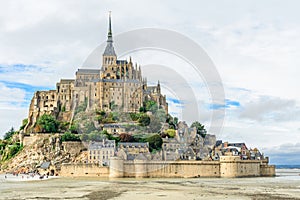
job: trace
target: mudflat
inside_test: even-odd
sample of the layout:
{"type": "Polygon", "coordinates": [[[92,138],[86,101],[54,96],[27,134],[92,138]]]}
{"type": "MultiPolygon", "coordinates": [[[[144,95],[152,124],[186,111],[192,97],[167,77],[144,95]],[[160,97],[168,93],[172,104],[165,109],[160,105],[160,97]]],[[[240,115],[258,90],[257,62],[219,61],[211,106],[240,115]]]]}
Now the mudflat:
{"type": "Polygon", "coordinates": [[[17,181],[4,180],[1,175],[0,186],[0,199],[88,199],[98,199],[102,200],[107,199],[194,199],[210,199],[215,198],[226,199],[300,199],[300,177],[279,177],[239,178],[205,178],[183,179],[123,179],[83,178],[65,178],[63,177],[45,180],[17,181]]]}

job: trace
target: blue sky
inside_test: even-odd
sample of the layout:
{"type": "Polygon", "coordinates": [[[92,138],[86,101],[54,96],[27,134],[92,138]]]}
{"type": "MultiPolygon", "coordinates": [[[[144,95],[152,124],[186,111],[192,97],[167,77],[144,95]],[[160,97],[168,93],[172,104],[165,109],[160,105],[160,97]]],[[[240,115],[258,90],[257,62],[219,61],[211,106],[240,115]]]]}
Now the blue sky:
{"type": "MultiPolygon", "coordinates": [[[[300,14],[298,10],[300,3],[295,0],[284,1],[268,0],[192,1],[188,3],[179,1],[139,1],[135,0],[125,1],[99,1],[93,0],[88,2],[67,0],[62,2],[58,0],[46,1],[29,0],[23,2],[9,1],[1,3],[0,16],[0,136],[12,126],[19,127],[23,118],[27,117],[29,102],[34,91],[52,89],[61,78],[74,78],[76,69],[80,68],[89,54],[106,39],[108,10],[113,10],[113,34],[118,34],[135,29],[151,27],[172,30],[187,36],[201,46],[213,62],[222,80],[225,92],[224,102],[212,102],[210,94],[201,78],[188,70],[190,66],[173,55],[155,52],[137,52],[132,54],[133,59],[143,66],[154,63],[168,66],[185,80],[184,84],[171,80],[160,80],[164,92],[168,97],[171,113],[180,116],[190,103],[190,92],[187,92],[184,98],[179,98],[177,92],[167,87],[168,83],[182,91],[193,91],[200,115],[194,118],[209,126],[212,112],[225,109],[225,118],[219,138],[233,142],[246,142],[249,147],[257,147],[273,157],[272,163],[281,163],[284,157],[286,163],[300,163],[299,157],[300,151],[300,95],[299,91],[300,57],[300,14]]],[[[155,84],[160,76],[160,72],[145,73],[155,84]]]]}
{"type": "Polygon", "coordinates": [[[218,109],[226,109],[226,108],[228,109],[232,107],[239,107],[241,106],[239,102],[237,101],[226,99],[225,98],[225,102],[222,104],[213,104],[213,103],[208,105],[208,109],[213,109],[211,110],[218,109]]]}

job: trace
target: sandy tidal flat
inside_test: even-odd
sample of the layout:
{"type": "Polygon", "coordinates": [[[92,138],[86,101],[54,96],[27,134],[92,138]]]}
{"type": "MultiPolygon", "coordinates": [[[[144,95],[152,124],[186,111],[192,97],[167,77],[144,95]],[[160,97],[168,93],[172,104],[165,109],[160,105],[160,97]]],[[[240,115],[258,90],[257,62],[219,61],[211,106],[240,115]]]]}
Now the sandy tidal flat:
{"type": "Polygon", "coordinates": [[[263,178],[237,178],[233,179],[209,178],[185,179],[111,179],[89,178],[60,178],[38,181],[40,180],[30,181],[15,181],[5,180],[2,174],[0,178],[0,199],[91,199],[154,199],[213,199],[217,198],[224,199],[300,199],[300,177],[297,171],[293,173],[285,173],[284,171],[278,173],[279,177],[263,178]]]}

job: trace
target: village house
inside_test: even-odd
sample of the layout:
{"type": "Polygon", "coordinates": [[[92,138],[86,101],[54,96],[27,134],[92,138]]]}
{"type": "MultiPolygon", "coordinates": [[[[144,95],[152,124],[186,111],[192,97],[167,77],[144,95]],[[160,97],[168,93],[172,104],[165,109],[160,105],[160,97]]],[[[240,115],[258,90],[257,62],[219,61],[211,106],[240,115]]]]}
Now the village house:
{"type": "Polygon", "coordinates": [[[151,155],[149,149],[149,143],[138,143],[140,142],[134,143],[124,142],[120,142],[118,145],[118,147],[117,156],[123,159],[124,160],[134,160],[138,155],[142,154],[149,159],[151,159],[151,155]]]}
{"type": "Polygon", "coordinates": [[[105,166],[109,166],[109,162],[110,158],[114,156],[116,147],[115,144],[115,140],[108,140],[104,139],[100,142],[90,142],[88,148],[88,163],[92,163],[101,165],[105,166]]]}
{"type": "Polygon", "coordinates": [[[198,134],[196,128],[189,128],[185,122],[179,122],[178,125],[178,130],[177,130],[174,138],[163,138],[162,153],[163,160],[198,160],[208,158],[216,142],[216,137],[213,135],[207,134],[204,138],[198,134]]]}
{"type": "Polygon", "coordinates": [[[214,160],[218,160],[220,156],[226,155],[241,156],[239,157],[243,160],[260,160],[265,158],[257,148],[251,149],[249,150],[246,145],[245,143],[232,143],[224,142],[223,144],[222,140],[218,140],[215,145],[214,150],[212,154],[214,160]]]}
{"type": "Polygon", "coordinates": [[[110,123],[112,124],[103,124],[103,125],[102,129],[107,131],[110,134],[114,135],[115,134],[119,134],[117,135],[124,133],[126,133],[125,127],[123,125],[114,123],[110,123]]]}

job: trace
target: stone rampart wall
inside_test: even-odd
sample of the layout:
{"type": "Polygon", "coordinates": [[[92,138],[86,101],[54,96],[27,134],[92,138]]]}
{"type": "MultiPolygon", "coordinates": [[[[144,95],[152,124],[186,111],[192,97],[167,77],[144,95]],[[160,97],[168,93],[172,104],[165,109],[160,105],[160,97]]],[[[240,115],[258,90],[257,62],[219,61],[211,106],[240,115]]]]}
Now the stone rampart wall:
{"type": "Polygon", "coordinates": [[[63,164],[61,167],[60,176],[76,176],[80,177],[82,176],[86,176],[97,177],[95,176],[104,177],[108,177],[109,175],[109,167],[105,167],[94,164],[63,164]]]}
{"type": "Polygon", "coordinates": [[[174,162],[170,161],[153,161],[149,162],[141,161],[124,161],[124,177],[151,177],[155,178],[164,177],[183,177],[187,178],[192,177],[220,177],[220,168],[219,162],[215,161],[178,161],[174,162]]]}
{"type": "Polygon", "coordinates": [[[260,166],[260,175],[263,176],[275,176],[276,172],[275,174],[275,165],[264,165],[264,164],[260,166]]]}
{"type": "Polygon", "coordinates": [[[144,160],[124,161],[116,157],[111,158],[110,163],[110,167],[102,167],[92,164],[63,164],[61,172],[61,176],[99,176],[115,178],[120,178],[124,177],[133,178],[141,178],[145,177],[156,178],[181,178],[204,177],[244,177],[267,176],[275,176],[275,167],[267,165],[265,162],[257,160],[241,160],[237,157],[233,156],[227,156],[218,161],[148,161],[144,160]]]}

